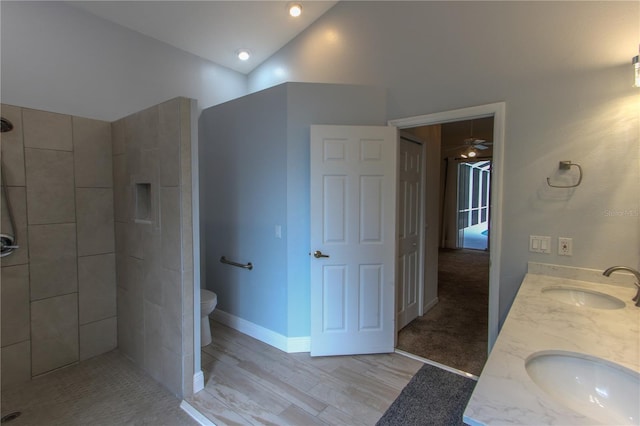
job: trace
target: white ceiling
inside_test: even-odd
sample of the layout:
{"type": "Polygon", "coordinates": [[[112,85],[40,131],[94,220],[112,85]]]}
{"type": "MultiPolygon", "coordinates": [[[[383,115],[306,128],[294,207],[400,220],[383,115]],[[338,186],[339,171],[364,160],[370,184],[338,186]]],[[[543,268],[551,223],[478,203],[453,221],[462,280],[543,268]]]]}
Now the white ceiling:
{"type": "Polygon", "coordinates": [[[248,73],[294,38],[318,18],[331,8],[338,1],[295,1],[303,5],[303,14],[297,18],[289,16],[287,6],[294,1],[237,1],[69,1],[70,5],[81,8],[90,13],[171,45],[244,74],[248,73]],[[243,48],[248,49],[252,56],[247,62],[240,61],[237,57],[237,50],[243,48]]]}

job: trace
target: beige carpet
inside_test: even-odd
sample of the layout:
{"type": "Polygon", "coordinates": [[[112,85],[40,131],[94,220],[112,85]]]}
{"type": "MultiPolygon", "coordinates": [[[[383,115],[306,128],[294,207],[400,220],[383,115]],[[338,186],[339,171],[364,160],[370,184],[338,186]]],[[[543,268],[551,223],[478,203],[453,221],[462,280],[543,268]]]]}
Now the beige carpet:
{"type": "Polygon", "coordinates": [[[18,411],[22,413],[19,417],[9,422],[3,423],[3,426],[17,426],[90,425],[94,426],[139,425],[191,426],[199,424],[179,408],[180,401],[167,390],[135,366],[116,350],[108,353],[37,378],[28,382],[1,390],[1,412],[3,417],[11,412],[18,411]]]}
{"type": "Polygon", "coordinates": [[[463,249],[459,250],[442,249],[439,254],[439,303],[423,316],[416,319],[399,332],[397,348],[408,352],[475,375],[479,375],[487,357],[489,253],[485,251],[463,249]]]}

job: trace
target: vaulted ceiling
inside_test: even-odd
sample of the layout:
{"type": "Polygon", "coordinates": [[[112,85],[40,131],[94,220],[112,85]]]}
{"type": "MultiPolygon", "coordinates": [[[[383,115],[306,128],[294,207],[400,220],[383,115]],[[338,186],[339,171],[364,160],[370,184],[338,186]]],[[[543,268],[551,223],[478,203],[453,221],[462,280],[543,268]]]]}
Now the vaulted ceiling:
{"type": "Polygon", "coordinates": [[[68,4],[82,9],[92,14],[239,72],[247,74],[294,38],[338,2],[336,1],[317,1],[252,1],[69,1],[68,4]],[[288,6],[292,3],[302,4],[303,14],[295,19],[288,14],[288,6]],[[238,49],[248,49],[251,53],[251,58],[246,61],[240,61],[237,56],[238,49]]]}

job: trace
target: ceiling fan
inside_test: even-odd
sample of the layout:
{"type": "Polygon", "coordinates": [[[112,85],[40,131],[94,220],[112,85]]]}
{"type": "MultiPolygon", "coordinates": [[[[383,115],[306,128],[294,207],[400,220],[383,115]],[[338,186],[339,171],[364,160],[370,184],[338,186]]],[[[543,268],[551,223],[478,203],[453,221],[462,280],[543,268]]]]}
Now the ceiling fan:
{"type": "Polygon", "coordinates": [[[461,155],[462,158],[475,158],[478,154],[477,150],[481,150],[480,151],[488,149],[493,145],[493,141],[488,141],[484,139],[478,138],[473,136],[473,119],[470,122],[470,136],[464,139],[463,144],[458,148],[464,148],[463,152],[461,155]]]}

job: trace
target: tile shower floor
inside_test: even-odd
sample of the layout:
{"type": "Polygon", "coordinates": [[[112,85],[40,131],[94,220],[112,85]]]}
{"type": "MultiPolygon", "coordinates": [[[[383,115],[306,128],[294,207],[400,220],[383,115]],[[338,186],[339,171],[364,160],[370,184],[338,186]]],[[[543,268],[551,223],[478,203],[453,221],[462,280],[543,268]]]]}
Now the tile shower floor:
{"type": "Polygon", "coordinates": [[[149,425],[188,426],[198,424],[179,408],[180,401],[138,368],[116,350],[69,367],[61,369],[23,384],[3,389],[1,397],[1,412],[3,416],[14,411],[21,411],[22,415],[14,420],[3,424],[3,426],[98,425],[149,425]]]}

